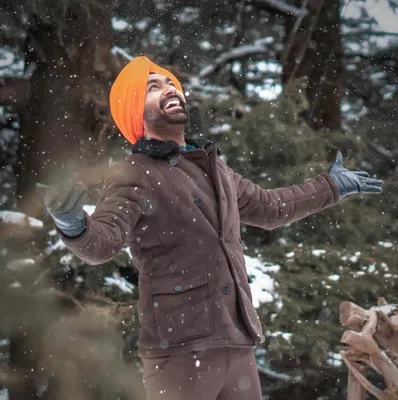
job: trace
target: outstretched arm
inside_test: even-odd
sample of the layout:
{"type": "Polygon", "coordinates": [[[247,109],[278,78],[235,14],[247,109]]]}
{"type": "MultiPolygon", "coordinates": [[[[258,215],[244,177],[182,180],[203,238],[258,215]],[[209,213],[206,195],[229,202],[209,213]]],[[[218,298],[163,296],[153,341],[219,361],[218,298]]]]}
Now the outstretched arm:
{"type": "Polygon", "coordinates": [[[102,193],[97,203],[94,213],[90,216],[83,209],[84,226],[76,236],[71,238],[70,231],[63,229],[67,221],[71,227],[75,222],[81,227],[78,219],[66,221],[63,225],[58,222],[63,217],[58,215],[58,221],[49,210],[56,224],[56,230],[64,243],[76,256],[88,263],[94,265],[103,263],[113,258],[123,247],[129,234],[141,217],[148,204],[147,197],[149,193],[146,179],[139,169],[130,162],[122,161],[112,168],[105,181],[102,193]]]}
{"type": "Polygon", "coordinates": [[[307,180],[303,185],[294,185],[287,187],[272,189],[265,189],[238,174],[233,171],[233,177],[236,189],[241,222],[245,224],[262,228],[267,230],[271,230],[279,227],[299,220],[335,204],[339,199],[337,187],[333,180],[326,174],[320,175],[312,179],[307,180]]]}
{"type": "Polygon", "coordinates": [[[381,193],[382,181],[370,177],[365,171],[349,171],[343,167],[342,156],[339,151],[335,161],[331,166],[328,171],[312,179],[308,179],[304,184],[274,189],[265,189],[236,173],[230,170],[237,194],[240,216],[242,223],[263,228],[269,230],[297,221],[335,204],[343,197],[356,193],[381,193]]]}

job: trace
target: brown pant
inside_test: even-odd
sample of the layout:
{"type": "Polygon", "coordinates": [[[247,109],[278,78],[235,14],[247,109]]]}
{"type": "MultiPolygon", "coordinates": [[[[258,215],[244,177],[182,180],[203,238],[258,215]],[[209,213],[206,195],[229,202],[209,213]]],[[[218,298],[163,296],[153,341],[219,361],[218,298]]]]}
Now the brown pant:
{"type": "Polygon", "coordinates": [[[170,356],[150,359],[146,358],[142,360],[144,366],[143,377],[147,400],[262,400],[261,388],[253,348],[228,348],[219,348],[196,351],[170,356]]]}

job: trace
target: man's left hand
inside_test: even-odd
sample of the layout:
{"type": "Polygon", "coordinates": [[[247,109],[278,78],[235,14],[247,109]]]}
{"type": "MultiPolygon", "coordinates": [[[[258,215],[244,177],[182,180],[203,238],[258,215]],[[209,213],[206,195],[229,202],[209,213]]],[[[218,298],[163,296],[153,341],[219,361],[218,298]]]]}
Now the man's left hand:
{"type": "Polygon", "coordinates": [[[375,178],[370,177],[368,173],[364,171],[351,171],[343,167],[343,160],[342,153],[339,151],[334,162],[329,168],[328,173],[336,182],[340,199],[349,195],[356,193],[378,194],[382,192],[383,181],[375,178]]]}

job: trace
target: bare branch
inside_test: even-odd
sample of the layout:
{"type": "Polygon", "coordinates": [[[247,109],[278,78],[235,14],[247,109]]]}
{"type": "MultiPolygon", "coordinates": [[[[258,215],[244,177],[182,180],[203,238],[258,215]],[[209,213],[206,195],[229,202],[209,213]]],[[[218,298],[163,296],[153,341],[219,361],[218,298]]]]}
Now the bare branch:
{"type": "Polygon", "coordinates": [[[204,78],[208,76],[213,73],[215,73],[222,67],[226,64],[237,59],[248,58],[253,55],[268,54],[269,50],[264,45],[260,44],[254,45],[244,45],[234,48],[227,52],[221,54],[214,62],[214,63],[203,68],[198,74],[199,78],[204,78]]]}
{"type": "Polygon", "coordinates": [[[292,15],[298,18],[302,18],[308,15],[308,10],[299,8],[286,3],[284,1],[280,0],[252,0],[251,4],[259,6],[263,5],[272,8],[285,14],[292,15]]]}
{"type": "MultiPolygon", "coordinates": [[[[308,49],[308,45],[315,30],[319,20],[319,16],[321,11],[324,6],[325,0],[320,0],[316,5],[315,11],[311,17],[310,24],[307,30],[307,36],[303,42],[299,52],[295,57],[297,61],[294,66],[293,70],[284,86],[284,91],[286,91],[293,80],[301,64],[308,49]]],[[[281,63],[284,67],[286,65],[291,48],[296,35],[303,21],[303,18],[299,18],[301,19],[296,20],[294,25],[289,35],[288,42],[286,47],[285,54],[282,54],[283,59],[281,63]]],[[[303,4],[302,9],[306,9],[310,3],[309,4],[309,0],[304,0],[303,4]]],[[[314,103],[311,113],[315,105],[314,103]]]]}
{"type": "Polygon", "coordinates": [[[392,152],[380,144],[374,142],[370,142],[369,144],[381,157],[385,159],[385,161],[389,163],[389,165],[396,165],[396,151],[392,152]]]}
{"type": "MultiPolygon", "coordinates": [[[[295,22],[293,27],[290,32],[286,43],[285,46],[284,51],[282,54],[280,63],[283,67],[286,64],[288,56],[290,52],[297,32],[301,25],[305,15],[301,15],[301,16],[297,18],[295,22]]],[[[304,0],[301,10],[306,10],[306,5],[307,7],[308,0],[304,0]]]]}

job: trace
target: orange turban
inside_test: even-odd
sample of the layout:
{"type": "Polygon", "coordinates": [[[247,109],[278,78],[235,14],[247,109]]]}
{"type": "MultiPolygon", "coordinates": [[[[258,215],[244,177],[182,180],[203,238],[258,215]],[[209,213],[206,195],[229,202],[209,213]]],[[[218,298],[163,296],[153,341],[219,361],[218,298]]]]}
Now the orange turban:
{"type": "Polygon", "coordinates": [[[157,65],[144,56],[133,58],[121,71],[117,77],[111,88],[110,95],[110,108],[111,114],[117,126],[126,139],[133,144],[137,141],[137,139],[143,136],[143,121],[146,93],[147,80],[150,73],[157,73],[165,76],[171,79],[171,80],[179,91],[183,92],[182,86],[175,76],[167,70],[157,65]]]}

